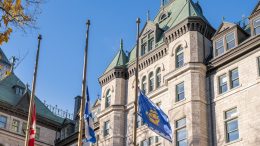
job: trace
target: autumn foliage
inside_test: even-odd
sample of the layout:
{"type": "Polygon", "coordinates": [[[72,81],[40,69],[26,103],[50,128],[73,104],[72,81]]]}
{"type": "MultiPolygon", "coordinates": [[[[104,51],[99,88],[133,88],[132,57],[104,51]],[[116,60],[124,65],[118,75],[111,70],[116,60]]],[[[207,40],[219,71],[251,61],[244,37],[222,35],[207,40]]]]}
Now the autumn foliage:
{"type": "Polygon", "coordinates": [[[39,13],[39,9],[38,6],[41,2],[41,0],[0,0],[0,45],[4,44],[3,43],[8,41],[11,33],[13,32],[13,28],[17,28],[21,29],[25,31],[26,27],[34,27],[35,23],[35,16],[39,13]]]}

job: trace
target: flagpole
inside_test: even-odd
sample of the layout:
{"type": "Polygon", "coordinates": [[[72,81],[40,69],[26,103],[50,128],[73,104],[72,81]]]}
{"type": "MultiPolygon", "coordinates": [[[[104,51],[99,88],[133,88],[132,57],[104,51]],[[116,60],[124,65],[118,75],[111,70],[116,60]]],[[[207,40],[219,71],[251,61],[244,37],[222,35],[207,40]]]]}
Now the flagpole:
{"type": "Polygon", "coordinates": [[[137,26],[137,34],[136,43],[137,41],[136,46],[136,58],[135,75],[135,93],[134,110],[134,119],[133,136],[133,142],[134,146],[136,146],[137,130],[137,107],[138,91],[138,81],[139,67],[138,69],[139,63],[139,41],[140,25],[141,21],[140,18],[137,18],[137,22],[136,20],[137,26]]]}
{"type": "Polygon", "coordinates": [[[25,145],[23,146],[28,146],[29,139],[30,129],[31,122],[32,110],[33,105],[34,101],[35,90],[36,86],[37,77],[38,67],[39,58],[40,50],[40,46],[42,38],[42,37],[40,34],[38,37],[38,47],[36,56],[36,60],[34,72],[32,86],[32,92],[30,98],[29,110],[27,123],[26,134],[25,141],[25,145]]]}
{"type": "Polygon", "coordinates": [[[82,90],[82,96],[80,110],[79,128],[78,139],[78,146],[82,146],[82,142],[83,128],[84,120],[84,116],[83,112],[84,113],[86,98],[86,90],[87,74],[87,69],[88,53],[88,48],[89,34],[90,20],[87,20],[87,26],[86,39],[86,43],[84,55],[84,60],[83,73],[82,90]]]}

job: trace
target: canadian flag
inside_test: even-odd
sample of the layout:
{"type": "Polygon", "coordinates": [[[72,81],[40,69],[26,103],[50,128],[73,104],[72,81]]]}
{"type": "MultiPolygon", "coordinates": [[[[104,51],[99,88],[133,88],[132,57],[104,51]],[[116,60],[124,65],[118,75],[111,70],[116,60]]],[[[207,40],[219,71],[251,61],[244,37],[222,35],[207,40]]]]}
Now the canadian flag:
{"type": "Polygon", "coordinates": [[[31,118],[31,124],[29,134],[30,134],[29,137],[29,145],[27,146],[34,146],[35,141],[36,129],[36,110],[35,103],[33,103],[33,106],[31,118]]]}

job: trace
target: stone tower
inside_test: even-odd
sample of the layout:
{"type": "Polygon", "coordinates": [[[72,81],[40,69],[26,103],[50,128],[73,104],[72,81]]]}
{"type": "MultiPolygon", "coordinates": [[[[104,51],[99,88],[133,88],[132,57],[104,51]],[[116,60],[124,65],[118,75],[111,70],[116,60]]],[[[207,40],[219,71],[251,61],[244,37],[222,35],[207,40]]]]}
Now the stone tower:
{"type": "Polygon", "coordinates": [[[107,145],[120,146],[124,145],[125,136],[125,130],[124,130],[126,118],[125,120],[126,89],[127,83],[127,73],[125,64],[128,62],[127,57],[123,49],[123,39],[120,43],[120,48],[114,59],[112,61],[101,78],[99,79],[102,87],[101,108],[101,114],[99,114],[99,120],[101,132],[99,138],[100,136],[100,145],[107,145]]]}

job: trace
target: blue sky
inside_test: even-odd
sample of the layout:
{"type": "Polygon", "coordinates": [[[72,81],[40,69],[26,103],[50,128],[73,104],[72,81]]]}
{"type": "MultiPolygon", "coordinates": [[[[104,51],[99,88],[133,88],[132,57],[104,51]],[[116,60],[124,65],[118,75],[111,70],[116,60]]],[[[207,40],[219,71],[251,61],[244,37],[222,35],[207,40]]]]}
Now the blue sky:
{"type": "MultiPolygon", "coordinates": [[[[137,17],[141,17],[143,26],[146,19],[146,12],[150,9],[151,18],[154,18],[160,6],[160,0],[125,0],[121,1],[117,0],[106,0],[102,1],[92,0],[48,0],[40,6],[42,12],[38,17],[38,29],[34,30],[29,30],[25,33],[19,30],[15,30],[8,43],[1,47],[8,57],[15,56],[19,58],[26,56],[19,66],[16,68],[15,73],[20,77],[22,81],[31,85],[35,59],[35,55],[37,46],[37,36],[40,32],[43,36],[39,66],[39,70],[36,93],[41,100],[45,100],[49,103],[65,110],[73,111],[74,101],[74,97],[81,94],[81,87],[83,60],[83,53],[85,44],[86,20],[91,18],[90,44],[89,51],[88,81],[92,102],[101,91],[98,79],[111,61],[119,48],[120,38],[124,38],[124,48],[129,51],[134,45],[136,33],[136,26],[135,21],[137,17]]],[[[224,16],[226,21],[235,22],[241,20],[243,14],[248,17],[259,0],[200,0],[204,14],[211,24],[217,29],[224,16]]]]}

